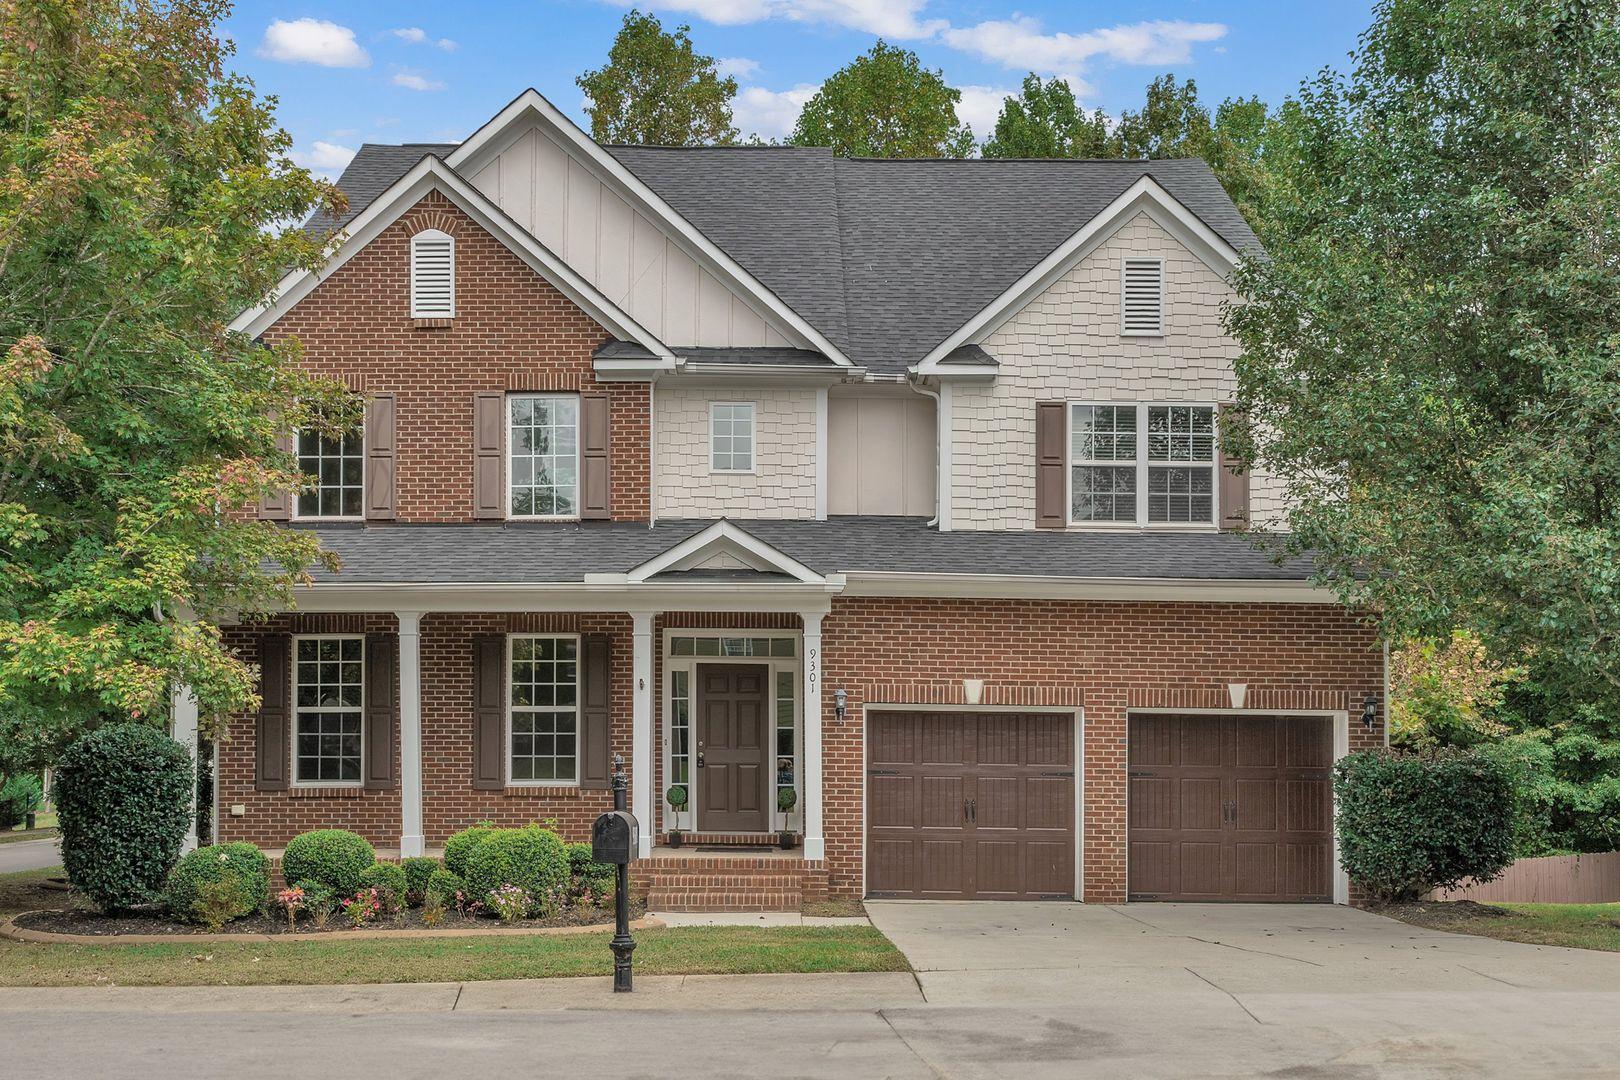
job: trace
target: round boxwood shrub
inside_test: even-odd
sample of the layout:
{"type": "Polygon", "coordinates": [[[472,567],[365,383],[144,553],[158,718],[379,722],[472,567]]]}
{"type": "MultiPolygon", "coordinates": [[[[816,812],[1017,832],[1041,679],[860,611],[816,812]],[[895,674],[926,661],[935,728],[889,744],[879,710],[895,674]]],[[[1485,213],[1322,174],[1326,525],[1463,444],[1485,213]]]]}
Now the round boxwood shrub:
{"type": "Polygon", "coordinates": [[[104,911],[121,910],[158,900],[191,822],[191,803],[195,776],[190,755],[181,744],[152,728],[131,722],[105,726],[80,738],[64,752],[57,765],[54,788],[64,865],[71,884],[104,911]]]}
{"type": "Polygon", "coordinates": [[[338,897],[351,897],[360,886],[360,874],[376,862],[375,850],[365,839],[347,830],[326,829],[303,833],[289,841],[283,853],[282,866],[284,878],[289,881],[313,880],[324,884],[338,897]]]}
{"type": "Polygon", "coordinates": [[[452,907],[456,905],[458,893],[465,893],[465,883],[461,877],[448,869],[441,868],[435,870],[430,877],[425,888],[424,899],[432,899],[443,907],[452,907]]]}
{"type": "Polygon", "coordinates": [[[1338,804],[1337,827],[1342,862],[1348,875],[1382,903],[1416,900],[1435,889],[1452,887],[1468,878],[1483,882],[1497,878],[1513,859],[1515,785],[1512,770],[1500,760],[1470,752],[1407,753],[1376,749],[1350,754],[1335,764],[1334,789],[1338,804]]]}
{"type": "Polygon", "coordinates": [[[403,866],[388,862],[376,862],[359,873],[359,889],[376,888],[384,913],[395,913],[405,906],[408,887],[407,875],[403,866]]]}
{"type": "Polygon", "coordinates": [[[234,904],[229,910],[228,918],[239,918],[263,910],[268,898],[268,861],[261,851],[250,843],[234,842],[198,848],[182,857],[170,872],[163,896],[164,905],[171,915],[183,921],[202,921],[197,905],[205,885],[222,881],[233,885],[234,904]]]}
{"type": "Polygon", "coordinates": [[[571,900],[580,901],[588,895],[592,902],[600,904],[613,896],[616,888],[616,869],[614,865],[596,862],[592,855],[592,845],[588,843],[571,843],[566,845],[571,877],[569,893],[571,900]]]}
{"type": "Polygon", "coordinates": [[[570,879],[569,859],[564,844],[555,832],[535,825],[520,829],[501,829],[484,838],[473,850],[465,877],[468,896],[487,904],[490,893],[504,885],[518,885],[528,892],[532,910],[565,897],[570,879]]]}
{"type": "Polygon", "coordinates": [[[439,861],[433,857],[418,856],[404,859],[402,865],[406,878],[405,901],[409,906],[416,907],[421,905],[425,897],[428,883],[433,873],[441,867],[439,861]]]}
{"type": "Polygon", "coordinates": [[[483,822],[460,831],[449,837],[445,843],[443,863],[445,868],[463,878],[468,875],[468,861],[472,852],[484,839],[497,830],[491,823],[483,822]]]}

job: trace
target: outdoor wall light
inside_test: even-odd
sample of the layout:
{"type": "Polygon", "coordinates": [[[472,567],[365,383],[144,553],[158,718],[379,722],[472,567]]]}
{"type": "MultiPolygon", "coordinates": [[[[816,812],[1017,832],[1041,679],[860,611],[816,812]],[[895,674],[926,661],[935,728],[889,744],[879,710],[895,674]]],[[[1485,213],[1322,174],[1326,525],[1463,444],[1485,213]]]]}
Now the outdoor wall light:
{"type": "Polygon", "coordinates": [[[835,705],[835,717],[838,723],[843,723],[845,719],[847,710],[847,691],[841,688],[834,691],[835,705]]]}
{"type": "Polygon", "coordinates": [[[1365,699],[1361,719],[1366,729],[1370,731],[1376,726],[1378,700],[1376,695],[1369,693],[1365,699]]]}

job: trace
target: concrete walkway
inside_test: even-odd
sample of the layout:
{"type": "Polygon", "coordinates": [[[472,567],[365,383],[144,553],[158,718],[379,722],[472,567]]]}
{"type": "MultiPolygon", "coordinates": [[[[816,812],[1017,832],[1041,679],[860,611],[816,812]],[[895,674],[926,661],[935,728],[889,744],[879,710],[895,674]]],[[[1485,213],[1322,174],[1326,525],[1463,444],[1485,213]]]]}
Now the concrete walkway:
{"type": "Polygon", "coordinates": [[[0,844],[0,874],[50,868],[62,864],[58,837],[38,840],[18,841],[0,844]]]}

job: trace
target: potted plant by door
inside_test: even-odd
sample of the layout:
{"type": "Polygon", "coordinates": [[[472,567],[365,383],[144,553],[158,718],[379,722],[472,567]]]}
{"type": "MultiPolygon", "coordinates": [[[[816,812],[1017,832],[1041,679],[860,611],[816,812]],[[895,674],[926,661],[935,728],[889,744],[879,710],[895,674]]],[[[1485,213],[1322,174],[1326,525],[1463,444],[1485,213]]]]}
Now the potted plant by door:
{"type": "MultiPolygon", "coordinates": [[[[680,784],[674,784],[667,789],[665,794],[666,802],[678,815],[688,803],[688,795],[686,787],[680,784]]],[[[684,839],[682,830],[677,826],[668,830],[668,838],[669,846],[673,848],[681,847],[684,839]]]]}
{"type": "MultiPolygon", "coordinates": [[[[796,789],[791,787],[783,787],[778,790],[778,807],[782,814],[786,815],[791,813],[797,803],[797,796],[796,789]]],[[[779,833],[779,845],[781,849],[788,850],[792,849],[796,843],[796,835],[789,829],[784,827],[779,833]]]]}

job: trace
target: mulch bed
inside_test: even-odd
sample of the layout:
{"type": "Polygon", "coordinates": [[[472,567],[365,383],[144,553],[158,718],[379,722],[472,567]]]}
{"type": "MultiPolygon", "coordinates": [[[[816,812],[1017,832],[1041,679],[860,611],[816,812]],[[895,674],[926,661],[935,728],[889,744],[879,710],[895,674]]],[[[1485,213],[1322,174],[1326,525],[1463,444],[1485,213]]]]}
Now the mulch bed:
{"type": "Polygon", "coordinates": [[[1456,930],[1478,920],[1512,917],[1512,912],[1469,900],[1453,901],[1421,901],[1370,907],[1374,912],[1418,926],[1444,930],[1456,930]]]}
{"type": "MultiPolygon", "coordinates": [[[[53,933],[114,937],[125,935],[167,935],[179,938],[208,933],[205,927],[174,922],[161,912],[140,910],[112,916],[85,909],[33,911],[15,919],[20,929],[53,933]]],[[[552,919],[523,919],[509,925],[494,918],[470,916],[449,909],[434,929],[538,929],[611,923],[615,917],[612,909],[568,908],[552,919]]],[[[292,934],[284,917],[261,915],[235,920],[222,927],[221,933],[280,935],[292,934]]],[[[420,909],[408,909],[396,915],[367,922],[361,930],[428,930],[420,909]]],[[[319,936],[325,933],[357,929],[345,918],[335,913],[319,931],[306,918],[299,921],[296,936],[319,936]]],[[[645,901],[632,900],[631,919],[640,918],[645,912],[645,901]]]]}

